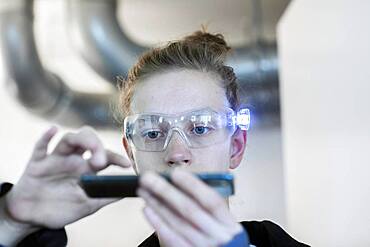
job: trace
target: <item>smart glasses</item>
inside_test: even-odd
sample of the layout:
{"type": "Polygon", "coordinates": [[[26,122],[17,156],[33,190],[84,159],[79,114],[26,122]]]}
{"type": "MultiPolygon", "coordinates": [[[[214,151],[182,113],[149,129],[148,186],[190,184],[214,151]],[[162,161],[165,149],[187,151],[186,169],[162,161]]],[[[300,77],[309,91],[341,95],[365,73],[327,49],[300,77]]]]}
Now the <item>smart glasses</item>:
{"type": "Polygon", "coordinates": [[[250,123],[250,114],[249,110],[245,108],[235,112],[230,108],[224,108],[220,110],[214,110],[210,108],[195,110],[178,114],[174,114],[144,113],[127,116],[124,121],[124,132],[131,145],[139,151],[158,152],[165,150],[172,136],[176,131],[190,148],[202,148],[223,142],[234,133],[238,127],[243,130],[248,130],[250,123]]]}

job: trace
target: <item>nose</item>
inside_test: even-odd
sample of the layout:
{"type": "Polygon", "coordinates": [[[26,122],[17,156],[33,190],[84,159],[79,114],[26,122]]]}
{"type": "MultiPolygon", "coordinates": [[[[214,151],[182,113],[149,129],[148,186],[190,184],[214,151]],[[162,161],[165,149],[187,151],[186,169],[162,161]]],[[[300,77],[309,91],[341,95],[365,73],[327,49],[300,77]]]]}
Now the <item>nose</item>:
{"type": "Polygon", "coordinates": [[[167,165],[172,166],[186,166],[191,165],[192,161],[192,155],[187,144],[177,132],[174,132],[170,140],[166,149],[165,161],[167,165]]]}

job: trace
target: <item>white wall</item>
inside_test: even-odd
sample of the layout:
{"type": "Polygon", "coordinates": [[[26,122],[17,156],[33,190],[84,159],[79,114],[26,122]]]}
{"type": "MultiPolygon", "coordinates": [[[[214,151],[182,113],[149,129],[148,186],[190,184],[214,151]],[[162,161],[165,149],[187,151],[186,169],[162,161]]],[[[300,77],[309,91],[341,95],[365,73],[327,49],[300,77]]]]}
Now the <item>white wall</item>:
{"type": "MultiPolygon", "coordinates": [[[[236,172],[236,189],[237,195],[231,199],[231,210],[239,220],[270,219],[285,227],[285,217],[283,179],[281,156],[281,136],[279,127],[260,129],[252,127],[249,136],[249,144],[243,164],[236,172]]],[[[35,23],[37,45],[44,64],[51,70],[56,72],[75,89],[94,92],[110,92],[110,85],[101,79],[89,68],[72,48],[69,42],[66,22],[65,1],[57,0],[36,0],[35,23]]],[[[67,227],[69,239],[69,246],[135,246],[150,234],[151,230],[141,213],[142,203],[140,199],[124,199],[123,201],[107,207],[92,216],[86,218],[67,227]]],[[[1,155],[0,180],[16,182],[22,171],[30,155],[34,143],[43,131],[51,124],[32,115],[19,105],[15,99],[6,88],[5,81],[5,73],[0,63],[0,112],[1,116],[0,127],[0,151],[1,155]]],[[[121,153],[120,133],[112,131],[97,131],[107,147],[121,153]]],[[[240,21],[239,18],[230,18],[224,22],[240,21]]],[[[189,25],[194,29],[199,28],[198,24],[190,23],[189,25]]],[[[61,128],[61,132],[56,139],[67,129],[61,128]]],[[[218,23],[220,29],[222,29],[222,22],[218,23]]],[[[115,173],[124,171],[110,170],[115,173]]],[[[234,37],[241,37],[236,32],[234,37]]],[[[232,26],[229,22],[226,26],[232,26]]]]}
{"type": "Polygon", "coordinates": [[[287,213],[289,230],[297,237],[315,246],[370,246],[370,155],[370,41],[370,1],[339,1],[335,0],[321,1],[305,1],[300,0],[292,2],[279,24],[278,37],[281,71],[281,84],[283,131],[283,144],[287,194],[287,213]]]}

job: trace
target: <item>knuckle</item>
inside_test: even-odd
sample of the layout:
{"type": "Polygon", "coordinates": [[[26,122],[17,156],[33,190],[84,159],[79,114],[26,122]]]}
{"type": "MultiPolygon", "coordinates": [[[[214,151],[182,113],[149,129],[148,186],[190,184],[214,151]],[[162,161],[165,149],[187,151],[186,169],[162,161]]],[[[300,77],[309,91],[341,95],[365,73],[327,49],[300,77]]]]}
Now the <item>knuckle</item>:
{"type": "Polygon", "coordinates": [[[79,129],[79,132],[94,132],[94,130],[91,126],[87,125],[85,125],[79,129]]]}
{"type": "Polygon", "coordinates": [[[185,179],[187,180],[180,180],[180,181],[184,186],[192,188],[197,187],[199,187],[199,185],[195,183],[194,182],[194,181],[190,179],[185,179]]]}
{"type": "Polygon", "coordinates": [[[96,139],[98,139],[97,136],[97,135],[94,129],[90,127],[86,127],[85,129],[81,130],[81,132],[80,133],[85,136],[88,137],[96,139]]]}
{"type": "Polygon", "coordinates": [[[153,183],[153,186],[152,184],[154,191],[159,192],[167,191],[168,189],[168,185],[164,183],[161,181],[160,181],[156,183],[153,183]]]}
{"type": "Polygon", "coordinates": [[[217,211],[221,209],[221,210],[226,208],[226,204],[224,200],[217,194],[213,194],[208,200],[205,200],[206,205],[207,209],[213,212],[217,211]]]}
{"type": "Polygon", "coordinates": [[[168,185],[165,181],[160,178],[156,178],[154,174],[149,173],[144,175],[145,177],[146,182],[152,187],[154,191],[159,192],[167,191],[169,190],[168,185]]]}
{"type": "Polygon", "coordinates": [[[186,202],[180,203],[182,202],[178,203],[181,205],[181,210],[184,215],[189,217],[193,219],[198,218],[199,216],[197,209],[192,203],[186,202]]]}

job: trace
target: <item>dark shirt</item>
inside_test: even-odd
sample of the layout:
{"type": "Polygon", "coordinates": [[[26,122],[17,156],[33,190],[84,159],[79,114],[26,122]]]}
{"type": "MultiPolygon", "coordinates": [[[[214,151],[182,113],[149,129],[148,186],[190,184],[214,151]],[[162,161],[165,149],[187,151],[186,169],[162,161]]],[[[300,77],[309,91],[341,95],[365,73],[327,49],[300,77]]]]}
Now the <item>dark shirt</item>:
{"type": "MultiPolygon", "coordinates": [[[[309,246],[295,240],[285,232],[282,228],[270,221],[245,221],[241,223],[249,236],[250,243],[258,247],[305,247],[309,246]]],[[[18,243],[17,247],[35,246],[40,247],[65,247],[67,244],[67,236],[64,228],[55,230],[49,229],[43,229],[31,234],[18,243]]],[[[159,241],[155,233],[154,233],[143,241],[138,247],[159,247],[159,241]]],[[[4,196],[13,186],[9,183],[0,184],[0,197],[4,196]]]]}
{"type": "MultiPolygon", "coordinates": [[[[270,221],[260,221],[262,222],[254,221],[244,221],[240,222],[249,235],[250,244],[259,247],[307,247],[308,245],[299,242],[295,240],[285,232],[282,228],[270,221]]],[[[154,233],[150,236],[139,245],[139,247],[159,247],[159,241],[157,235],[154,233]]]]}

